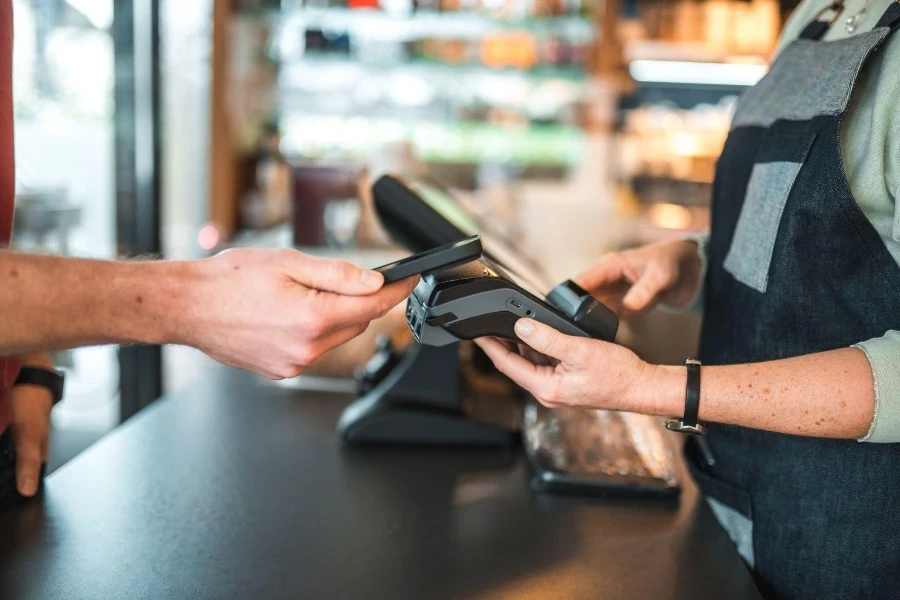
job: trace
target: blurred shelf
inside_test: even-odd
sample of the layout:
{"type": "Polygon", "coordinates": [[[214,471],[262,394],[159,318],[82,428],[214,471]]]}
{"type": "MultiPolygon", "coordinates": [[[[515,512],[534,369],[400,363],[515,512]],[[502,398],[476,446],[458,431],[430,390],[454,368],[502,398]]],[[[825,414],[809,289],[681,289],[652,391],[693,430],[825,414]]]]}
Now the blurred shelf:
{"type": "Polygon", "coordinates": [[[480,120],[494,107],[516,113],[516,119],[531,123],[576,122],[581,107],[590,97],[593,82],[577,69],[537,69],[527,72],[511,70],[492,70],[479,66],[453,65],[419,60],[404,64],[376,64],[358,61],[348,57],[320,55],[282,66],[278,78],[278,100],[281,113],[389,118],[406,122],[431,121],[480,120]]]}
{"type": "Polygon", "coordinates": [[[691,109],[699,105],[714,105],[728,98],[737,98],[746,90],[746,86],[725,86],[685,84],[642,83],[631,93],[620,97],[618,103],[620,110],[628,110],[648,105],[663,104],[671,106],[676,106],[682,109],[691,109]]]}
{"type": "Polygon", "coordinates": [[[697,86],[747,87],[755,85],[767,72],[766,65],[750,64],[740,64],[663,60],[635,60],[630,63],[629,72],[634,80],[640,85],[657,84],[697,86]]]}
{"type": "Polygon", "coordinates": [[[654,176],[641,174],[631,178],[630,187],[638,200],[642,205],[665,204],[673,204],[685,207],[709,207],[712,191],[712,183],[708,181],[693,180],[668,176],[654,176]]]}
{"type": "Polygon", "coordinates": [[[647,104],[665,103],[688,109],[700,104],[714,104],[729,96],[738,96],[749,87],[757,83],[768,71],[767,56],[760,53],[743,53],[695,43],[643,40],[626,43],[624,53],[632,79],[636,82],[636,88],[630,93],[622,96],[619,101],[620,108],[628,109],[647,104]]]}
{"type": "Polygon", "coordinates": [[[324,68],[353,68],[370,71],[388,71],[413,74],[459,78],[488,77],[521,79],[530,83],[544,83],[550,81],[560,81],[583,84],[590,80],[586,67],[572,66],[537,66],[530,69],[504,68],[493,68],[478,64],[454,64],[441,61],[421,58],[381,61],[374,57],[361,58],[331,53],[306,52],[301,59],[282,64],[282,70],[285,75],[284,79],[307,83],[313,72],[320,75],[324,68]]]}
{"type": "Polygon", "coordinates": [[[545,124],[558,121],[570,122],[577,118],[578,108],[591,97],[591,82],[588,78],[577,79],[573,70],[542,69],[527,73],[512,71],[494,71],[483,68],[416,61],[409,64],[392,66],[366,64],[340,57],[317,56],[281,68],[278,81],[279,106],[282,113],[388,118],[406,121],[453,121],[459,118],[476,121],[477,115],[496,107],[514,111],[521,120],[545,124]]]}
{"type": "Polygon", "coordinates": [[[764,52],[725,48],[699,42],[681,42],[662,40],[633,40],[625,44],[624,51],[624,57],[627,62],[642,60],[694,62],[712,63],[766,65],[769,58],[769,53],[764,52]]]}
{"type": "Polygon", "coordinates": [[[568,167],[576,164],[583,148],[584,134],[580,129],[558,125],[533,125],[526,127],[507,127],[486,123],[461,122],[453,124],[433,123],[409,123],[405,121],[359,117],[288,115],[282,119],[282,152],[289,157],[317,157],[322,156],[365,160],[384,146],[401,142],[410,143],[417,158],[423,162],[467,164],[498,163],[528,167],[533,166],[568,167]]]}
{"type": "Polygon", "coordinates": [[[632,177],[630,181],[644,185],[658,185],[664,187],[679,185],[692,185],[711,186],[713,182],[710,180],[706,180],[698,178],[686,177],[662,176],[654,175],[640,174],[632,177]]]}
{"type": "Polygon", "coordinates": [[[514,19],[507,20],[471,12],[441,12],[421,11],[409,14],[391,14],[378,9],[351,9],[339,7],[307,7],[286,8],[283,14],[282,28],[294,32],[313,28],[337,34],[343,33],[369,39],[408,41],[426,38],[461,39],[479,39],[496,32],[511,30],[527,31],[536,35],[553,34],[572,40],[591,41],[595,34],[595,23],[589,18],[578,16],[514,19]]]}

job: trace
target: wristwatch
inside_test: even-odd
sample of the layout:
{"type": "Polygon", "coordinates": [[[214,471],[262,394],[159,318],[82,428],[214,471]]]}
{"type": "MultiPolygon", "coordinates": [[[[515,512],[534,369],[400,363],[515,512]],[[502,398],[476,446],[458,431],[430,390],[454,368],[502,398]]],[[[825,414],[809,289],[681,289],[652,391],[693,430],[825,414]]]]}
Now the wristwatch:
{"type": "Polygon", "coordinates": [[[687,381],[685,397],[685,407],[682,419],[674,418],[668,419],[665,426],[668,430],[684,434],[695,435],[706,435],[706,428],[698,422],[700,395],[701,373],[701,363],[698,359],[689,358],[684,362],[687,369],[687,381]]]}
{"type": "Polygon", "coordinates": [[[53,405],[59,403],[63,397],[64,383],[65,378],[63,373],[58,370],[40,367],[25,366],[21,368],[13,386],[26,385],[32,385],[44,388],[51,392],[53,400],[53,405]]]}

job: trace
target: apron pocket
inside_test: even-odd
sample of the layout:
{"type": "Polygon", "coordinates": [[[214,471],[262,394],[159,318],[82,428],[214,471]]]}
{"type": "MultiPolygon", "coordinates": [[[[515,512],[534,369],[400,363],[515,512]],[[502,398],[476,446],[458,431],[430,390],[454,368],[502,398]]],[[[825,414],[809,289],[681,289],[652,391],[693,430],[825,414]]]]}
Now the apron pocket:
{"type": "Polygon", "coordinates": [[[769,135],[764,140],[751,173],[747,189],[730,248],[723,265],[724,269],[742,283],[762,293],[766,291],[774,247],[783,212],[794,183],[806,159],[815,137],[815,133],[804,135],[769,135]]]}
{"type": "Polygon", "coordinates": [[[739,554],[752,570],[755,562],[753,536],[753,513],[751,496],[748,492],[722,480],[701,466],[703,460],[692,446],[694,440],[688,440],[685,447],[686,463],[693,478],[702,492],[709,506],[717,520],[734,544],[739,554]]]}

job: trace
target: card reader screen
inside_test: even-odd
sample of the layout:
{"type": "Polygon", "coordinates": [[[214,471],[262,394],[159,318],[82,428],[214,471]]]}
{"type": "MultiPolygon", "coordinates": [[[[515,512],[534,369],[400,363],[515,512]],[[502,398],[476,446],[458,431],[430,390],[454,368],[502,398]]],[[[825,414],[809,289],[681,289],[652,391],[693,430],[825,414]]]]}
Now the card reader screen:
{"type": "Polygon", "coordinates": [[[506,277],[537,297],[544,298],[553,286],[548,277],[535,266],[535,261],[522,257],[528,254],[519,248],[515,248],[493,232],[489,223],[477,223],[461,205],[457,200],[438,187],[417,181],[406,183],[419,197],[435,211],[467,236],[480,234],[484,252],[482,259],[506,277]]]}

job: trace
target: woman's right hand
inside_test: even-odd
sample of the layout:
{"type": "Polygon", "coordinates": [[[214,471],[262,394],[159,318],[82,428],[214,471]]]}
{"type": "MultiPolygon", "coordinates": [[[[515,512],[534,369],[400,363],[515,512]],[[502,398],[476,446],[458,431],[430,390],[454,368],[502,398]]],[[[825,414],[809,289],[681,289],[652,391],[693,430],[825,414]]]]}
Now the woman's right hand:
{"type": "Polygon", "coordinates": [[[606,254],[592,267],[575,279],[576,283],[591,293],[620,316],[648,311],[661,302],[680,308],[686,308],[695,298],[700,288],[703,268],[697,241],[679,240],[652,244],[634,249],[606,254]]]}

